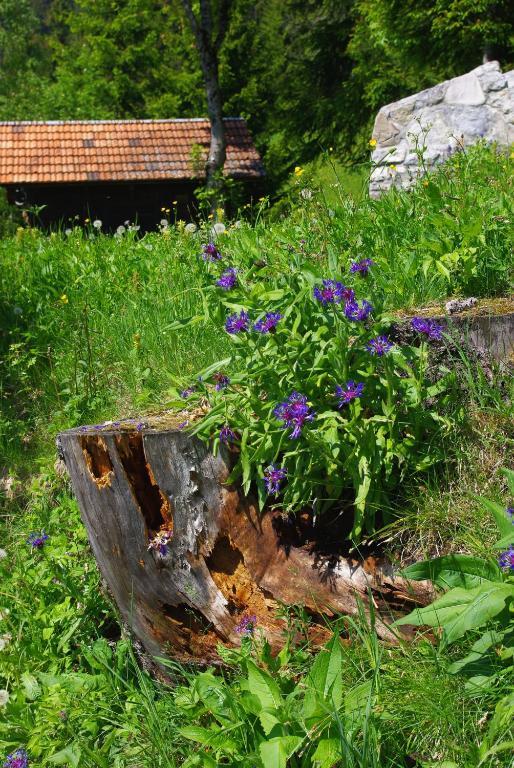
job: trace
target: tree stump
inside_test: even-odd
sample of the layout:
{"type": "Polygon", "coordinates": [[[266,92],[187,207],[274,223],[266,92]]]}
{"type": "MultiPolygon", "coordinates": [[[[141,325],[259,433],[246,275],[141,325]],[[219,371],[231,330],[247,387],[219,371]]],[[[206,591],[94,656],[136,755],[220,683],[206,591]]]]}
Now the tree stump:
{"type": "Polygon", "coordinates": [[[153,417],[140,424],[132,420],[70,430],[60,435],[59,442],[97,564],[126,624],[151,656],[205,664],[218,662],[217,645],[237,646],[242,640],[236,628],[244,617],[256,616],[256,632],[262,632],[276,651],[284,644],[285,620],[277,609],[283,606],[301,606],[311,619],[308,632],[313,643],[322,643],[329,635],[328,619],[337,614],[358,614],[360,600],[366,611],[373,601],[378,635],[393,642],[396,636],[388,626],[401,611],[411,610],[413,603],[425,604],[433,596],[430,583],[410,583],[396,575],[390,563],[372,556],[360,562],[316,541],[316,527],[309,512],[288,520],[271,508],[260,514],[252,497],[245,497],[237,486],[225,484],[233,462],[229,449],[215,456],[202,441],[178,428],[170,417],[153,417]],[[172,533],[164,555],[148,547],[158,531],[172,533]]]}

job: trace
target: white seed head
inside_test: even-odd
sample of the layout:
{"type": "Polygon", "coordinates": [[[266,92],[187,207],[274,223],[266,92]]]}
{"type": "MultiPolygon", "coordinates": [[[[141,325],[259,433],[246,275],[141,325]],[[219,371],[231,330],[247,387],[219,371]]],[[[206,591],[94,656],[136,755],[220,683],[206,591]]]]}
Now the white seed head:
{"type": "Polygon", "coordinates": [[[4,689],[0,689],[0,707],[4,707],[8,704],[10,697],[8,691],[4,689]]]}

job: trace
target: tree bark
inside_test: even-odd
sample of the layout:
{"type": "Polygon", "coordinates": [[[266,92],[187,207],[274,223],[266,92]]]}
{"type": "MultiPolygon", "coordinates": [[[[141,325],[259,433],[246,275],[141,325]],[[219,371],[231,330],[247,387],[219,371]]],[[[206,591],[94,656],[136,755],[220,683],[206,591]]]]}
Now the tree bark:
{"type": "Polygon", "coordinates": [[[61,434],[59,442],[98,566],[126,624],[151,656],[172,658],[183,662],[218,663],[217,643],[236,647],[242,639],[236,628],[244,617],[256,616],[256,632],[265,636],[275,652],[283,645],[286,625],[279,606],[300,606],[311,620],[306,633],[315,645],[324,642],[329,635],[328,619],[337,614],[357,615],[360,603],[367,613],[374,604],[378,636],[393,642],[396,637],[388,625],[400,612],[411,609],[413,603],[426,604],[433,594],[429,583],[409,583],[396,575],[390,563],[373,557],[361,562],[328,550],[316,540],[309,514],[301,515],[294,524],[269,509],[260,515],[252,498],[244,497],[237,487],[225,484],[232,464],[229,451],[215,457],[201,441],[179,429],[153,421],[145,424],[79,428],[61,434]],[[173,532],[165,555],[149,549],[149,542],[161,531],[173,532]]]}
{"type": "Polygon", "coordinates": [[[219,84],[219,50],[225,36],[228,25],[228,18],[231,0],[221,0],[218,13],[217,31],[215,31],[212,15],[211,0],[200,0],[200,14],[198,18],[194,12],[191,0],[182,0],[182,4],[194,36],[199,56],[206,94],[208,115],[211,127],[211,135],[209,152],[206,164],[206,183],[207,189],[213,192],[212,208],[216,207],[217,197],[222,185],[222,174],[226,158],[226,139],[222,113],[223,107],[221,92],[219,84]]]}

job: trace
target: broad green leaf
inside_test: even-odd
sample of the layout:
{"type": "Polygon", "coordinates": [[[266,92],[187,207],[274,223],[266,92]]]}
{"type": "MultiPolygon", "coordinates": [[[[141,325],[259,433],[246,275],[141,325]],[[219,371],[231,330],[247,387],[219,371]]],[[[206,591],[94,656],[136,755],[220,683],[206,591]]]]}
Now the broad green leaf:
{"type": "Polygon", "coordinates": [[[484,582],[493,582],[501,580],[501,572],[497,563],[466,555],[456,554],[441,557],[413,564],[402,570],[402,576],[416,581],[426,579],[430,580],[442,588],[460,587],[473,588],[484,582]]]}
{"type": "Polygon", "coordinates": [[[501,473],[506,477],[509,488],[510,494],[514,499],[514,471],[507,468],[502,468],[501,473]]]}
{"type": "Polygon", "coordinates": [[[248,659],[246,663],[248,674],[248,690],[258,698],[263,709],[273,709],[279,707],[284,703],[278,685],[270,675],[259,668],[252,660],[248,659]]]}
{"type": "Polygon", "coordinates": [[[338,635],[334,635],[325,648],[320,650],[314,662],[307,678],[307,690],[305,696],[303,708],[304,718],[308,720],[318,715],[322,715],[339,708],[342,702],[342,656],[340,640],[338,635]]]}
{"type": "Polygon", "coordinates": [[[73,743],[63,749],[47,758],[48,762],[58,765],[66,765],[75,768],[79,765],[82,753],[80,748],[77,744],[73,743]]]}
{"type": "Polygon", "coordinates": [[[295,736],[280,736],[269,740],[260,744],[259,749],[263,763],[266,768],[286,768],[288,760],[300,746],[303,741],[301,737],[295,736]]]}
{"type": "Polygon", "coordinates": [[[36,678],[32,675],[26,672],[22,674],[21,680],[26,698],[29,700],[33,700],[39,697],[41,693],[41,688],[36,678]]]}
{"type": "Polygon", "coordinates": [[[494,549],[504,549],[508,548],[512,544],[514,544],[514,525],[512,525],[512,531],[494,544],[494,549]]]}
{"type": "Polygon", "coordinates": [[[506,583],[494,584],[486,582],[478,587],[468,590],[460,588],[454,588],[445,594],[429,606],[414,610],[411,614],[396,621],[394,625],[410,624],[444,628],[446,642],[450,643],[462,636],[467,631],[482,625],[502,611],[507,599],[514,597],[514,586],[506,583]]]}
{"type": "Polygon", "coordinates": [[[344,705],[345,713],[350,715],[356,713],[362,712],[367,707],[371,697],[372,697],[373,685],[373,681],[370,679],[348,690],[345,694],[344,705]]]}
{"type": "Polygon", "coordinates": [[[514,528],[511,518],[508,515],[505,507],[484,497],[478,496],[473,494],[474,498],[478,500],[482,506],[492,514],[496,522],[500,535],[503,537],[507,536],[513,532],[514,528]]]}
{"type": "Polygon", "coordinates": [[[334,766],[338,765],[341,758],[340,740],[337,738],[330,738],[326,739],[321,739],[312,757],[312,768],[334,768],[334,766]]]}

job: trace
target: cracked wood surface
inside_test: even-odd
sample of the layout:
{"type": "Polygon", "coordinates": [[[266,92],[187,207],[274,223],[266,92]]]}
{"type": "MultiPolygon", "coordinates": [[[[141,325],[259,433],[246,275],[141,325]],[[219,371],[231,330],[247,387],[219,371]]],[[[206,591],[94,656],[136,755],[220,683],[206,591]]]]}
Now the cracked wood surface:
{"type": "Polygon", "coordinates": [[[337,614],[357,615],[359,600],[367,607],[371,599],[377,612],[376,629],[381,638],[394,642],[395,637],[388,626],[398,612],[410,610],[413,603],[425,604],[432,596],[431,585],[425,582],[410,583],[397,576],[388,561],[371,557],[363,561],[326,552],[316,544],[315,536],[303,536],[278,514],[271,511],[259,514],[251,497],[245,498],[235,486],[226,485],[230,464],[229,452],[214,456],[200,440],[175,428],[114,429],[88,427],[68,431],[60,435],[60,444],[97,564],[126,624],[151,656],[172,658],[183,662],[218,663],[217,643],[235,647],[242,639],[235,629],[244,616],[256,615],[258,631],[264,633],[275,651],[283,644],[285,622],[277,609],[281,606],[301,606],[312,619],[309,631],[311,641],[322,643],[330,635],[327,620],[337,614]],[[162,529],[173,533],[165,556],[148,549],[149,540],[162,529]]]}

